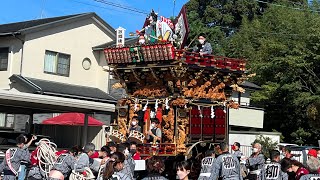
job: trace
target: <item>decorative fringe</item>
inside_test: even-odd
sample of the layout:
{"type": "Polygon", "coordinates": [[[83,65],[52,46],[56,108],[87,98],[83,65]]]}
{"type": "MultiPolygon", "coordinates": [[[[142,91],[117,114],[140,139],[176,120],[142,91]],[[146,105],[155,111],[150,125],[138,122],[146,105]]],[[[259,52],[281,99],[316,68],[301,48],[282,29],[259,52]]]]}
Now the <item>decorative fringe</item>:
{"type": "Polygon", "coordinates": [[[134,111],[135,113],[138,109],[138,98],[136,98],[135,101],[134,107],[134,111]]]}
{"type": "Polygon", "coordinates": [[[154,111],[150,111],[150,118],[155,118],[156,113],[154,111]]]}
{"type": "Polygon", "coordinates": [[[158,98],[155,103],[155,110],[159,109],[158,108],[158,100],[159,102],[158,98]]]}
{"type": "Polygon", "coordinates": [[[148,106],[148,100],[143,109],[143,111],[146,111],[148,106]]]}
{"type": "Polygon", "coordinates": [[[201,110],[201,108],[198,104],[199,116],[200,117],[202,118],[203,116],[201,110]]]}
{"type": "Polygon", "coordinates": [[[211,106],[211,118],[213,119],[215,116],[214,108],[215,107],[211,106]]]}
{"type": "Polygon", "coordinates": [[[170,108],[169,103],[169,99],[167,97],[165,100],[165,106],[167,110],[170,108]]]}

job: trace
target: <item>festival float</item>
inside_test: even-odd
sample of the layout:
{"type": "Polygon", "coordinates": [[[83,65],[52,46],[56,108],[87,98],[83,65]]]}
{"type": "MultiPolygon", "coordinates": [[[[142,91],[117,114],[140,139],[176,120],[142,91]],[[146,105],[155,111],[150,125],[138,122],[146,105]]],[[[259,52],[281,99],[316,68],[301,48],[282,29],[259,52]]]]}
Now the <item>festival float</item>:
{"type": "Polygon", "coordinates": [[[112,88],[125,88],[127,95],[118,102],[118,114],[115,122],[116,126],[108,136],[115,142],[123,142],[129,139],[140,143],[139,150],[142,156],[175,156],[179,154],[188,154],[195,144],[204,143],[217,143],[228,139],[228,108],[238,108],[239,104],[229,99],[234,91],[242,92],[246,91],[240,86],[248,77],[245,67],[246,63],[245,59],[239,59],[210,55],[202,55],[191,52],[185,47],[189,31],[185,7],[183,7],[176,19],[172,21],[163,17],[159,17],[153,10],[147,17],[142,30],[137,31],[137,36],[145,37],[146,43],[126,46],[122,32],[117,34],[117,46],[104,48],[104,52],[108,65],[114,78],[118,79],[119,83],[114,84],[112,88]],[[150,119],[155,117],[161,121],[159,127],[162,132],[162,139],[160,143],[146,143],[145,137],[150,129],[150,119]],[[128,132],[133,116],[138,116],[142,132],[128,132]]]}

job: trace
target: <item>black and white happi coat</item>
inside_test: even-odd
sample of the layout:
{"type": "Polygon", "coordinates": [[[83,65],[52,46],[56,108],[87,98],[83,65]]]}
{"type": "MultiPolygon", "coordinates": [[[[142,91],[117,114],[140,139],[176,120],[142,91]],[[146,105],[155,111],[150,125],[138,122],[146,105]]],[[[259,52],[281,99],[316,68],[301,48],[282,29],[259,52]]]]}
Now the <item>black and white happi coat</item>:
{"type": "Polygon", "coordinates": [[[211,176],[212,170],[215,160],[215,158],[213,157],[206,157],[202,159],[202,165],[200,173],[198,180],[209,180],[210,176],[211,176]]]}
{"type": "Polygon", "coordinates": [[[280,163],[276,162],[273,162],[265,164],[262,170],[261,175],[261,179],[268,180],[288,180],[288,175],[287,173],[282,171],[280,163]]]}
{"type": "Polygon", "coordinates": [[[210,179],[216,179],[219,177],[223,179],[234,180],[241,180],[243,179],[240,172],[240,164],[238,158],[228,152],[221,154],[216,160],[214,163],[211,174],[209,178],[210,179]]]}

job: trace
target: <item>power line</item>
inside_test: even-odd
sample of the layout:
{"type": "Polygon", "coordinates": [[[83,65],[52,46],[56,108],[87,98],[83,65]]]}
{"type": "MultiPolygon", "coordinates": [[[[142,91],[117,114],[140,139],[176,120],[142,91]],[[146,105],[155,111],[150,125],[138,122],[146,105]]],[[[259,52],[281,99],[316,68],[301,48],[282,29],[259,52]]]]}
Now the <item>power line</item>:
{"type": "Polygon", "coordinates": [[[109,1],[103,0],[93,0],[93,1],[101,3],[107,5],[115,7],[122,9],[123,9],[134,12],[142,14],[148,15],[149,13],[143,10],[142,10],[135,8],[127,6],[121,5],[123,4],[114,3],[109,1]]]}
{"type": "Polygon", "coordinates": [[[99,8],[103,9],[107,9],[107,10],[120,12],[134,15],[142,15],[141,13],[137,13],[125,11],[122,11],[117,9],[113,9],[105,7],[92,4],[83,2],[81,1],[75,0],[71,0],[71,1],[81,4],[85,5],[99,8]]]}

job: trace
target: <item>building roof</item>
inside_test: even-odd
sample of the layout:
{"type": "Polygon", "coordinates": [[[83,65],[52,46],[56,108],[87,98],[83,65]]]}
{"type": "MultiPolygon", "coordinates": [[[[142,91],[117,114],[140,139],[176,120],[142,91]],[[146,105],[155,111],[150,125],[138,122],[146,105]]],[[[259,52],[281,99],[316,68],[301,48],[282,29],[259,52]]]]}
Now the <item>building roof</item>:
{"type": "Polygon", "coordinates": [[[253,83],[248,81],[245,81],[240,85],[246,88],[260,90],[258,89],[263,89],[261,87],[253,83]]]}
{"type": "Polygon", "coordinates": [[[63,16],[41,19],[32,20],[28,21],[18,22],[6,24],[1,24],[0,27],[0,36],[9,36],[17,34],[21,34],[27,31],[43,27],[43,28],[57,23],[64,23],[67,21],[78,20],[81,18],[86,18],[91,17],[97,19],[101,24],[103,26],[107,29],[112,39],[115,39],[115,30],[95,13],[91,12],[92,13],[86,13],[63,16]]]}
{"type": "Polygon", "coordinates": [[[115,112],[115,104],[102,102],[97,102],[93,101],[83,100],[72,98],[61,97],[39,94],[35,94],[22,92],[1,90],[0,88],[0,107],[1,111],[14,114],[21,114],[44,113],[70,112],[90,113],[97,112],[115,112]]]}
{"type": "Polygon", "coordinates": [[[97,88],[84,86],[75,85],[57,82],[37,79],[33,78],[26,77],[19,75],[13,75],[9,78],[12,83],[19,83],[19,86],[20,85],[33,93],[38,94],[42,94],[55,96],[71,98],[78,99],[93,101],[101,102],[116,103],[116,99],[112,96],[97,88]]]}
{"type": "MultiPolygon", "coordinates": [[[[110,42],[99,45],[92,48],[94,50],[103,50],[108,47],[116,47],[116,41],[114,40],[115,41],[110,41],[110,42]]],[[[125,38],[125,46],[129,46],[133,45],[138,42],[138,38],[136,37],[132,38],[125,38]]]]}

